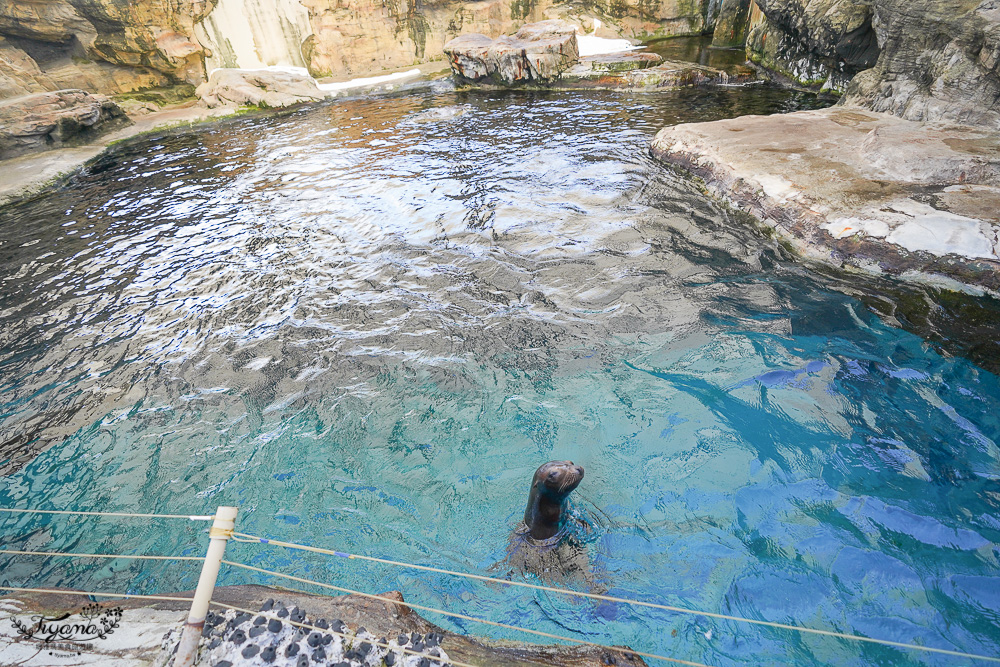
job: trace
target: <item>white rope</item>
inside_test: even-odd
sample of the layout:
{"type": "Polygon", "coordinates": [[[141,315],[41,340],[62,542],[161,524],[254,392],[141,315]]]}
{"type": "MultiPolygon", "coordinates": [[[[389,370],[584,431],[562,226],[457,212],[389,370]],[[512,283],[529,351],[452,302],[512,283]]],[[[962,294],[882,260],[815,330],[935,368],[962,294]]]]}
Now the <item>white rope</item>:
{"type": "Polygon", "coordinates": [[[109,516],[116,517],[139,518],[158,518],[181,519],[196,521],[210,521],[214,520],[215,516],[194,515],[155,514],[147,513],[107,512],[79,511],[65,511],[9,508],[0,508],[0,512],[21,513],[31,513],[61,515],[109,516]]]}
{"type": "Polygon", "coordinates": [[[128,599],[128,598],[145,599],[151,599],[155,600],[191,602],[192,598],[155,595],[129,594],[96,592],[89,592],[68,590],[14,587],[0,585],[0,590],[57,594],[119,598],[128,599]]]}
{"type": "Polygon", "coordinates": [[[333,585],[224,560],[222,562],[228,565],[253,571],[260,573],[318,586],[340,592],[403,606],[422,611],[440,614],[446,616],[526,633],[551,639],[565,641],[629,655],[636,655],[694,667],[709,667],[701,663],[694,662],[633,650],[629,648],[608,646],[574,638],[558,635],[456,613],[376,595],[357,591],[333,585]]]}
{"type": "Polygon", "coordinates": [[[51,552],[8,550],[0,550],[0,554],[32,555],[95,558],[151,560],[192,561],[203,561],[205,557],[195,556],[168,556],[146,555],[104,554],[78,553],[68,552],[51,552]]]}
{"type": "Polygon", "coordinates": [[[592,593],[588,593],[473,574],[342,552],[264,538],[257,536],[235,532],[234,539],[243,542],[257,542],[351,559],[357,559],[467,578],[505,585],[516,586],[566,595],[652,608],[670,612],[701,616],[830,637],[847,640],[857,641],[959,657],[968,658],[1000,663],[1000,658],[964,652],[867,637],[831,631],[703,611],[592,593]]]}

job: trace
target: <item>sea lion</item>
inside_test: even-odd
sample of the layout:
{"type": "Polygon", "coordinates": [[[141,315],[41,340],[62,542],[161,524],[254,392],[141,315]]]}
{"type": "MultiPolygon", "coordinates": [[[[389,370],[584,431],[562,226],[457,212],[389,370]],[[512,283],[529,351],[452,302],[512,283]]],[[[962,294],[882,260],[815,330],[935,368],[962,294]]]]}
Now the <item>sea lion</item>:
{"type": "Polygon", "coordinates": [[[574,533],[576,519],[568,512],[568,497],[584,477],[584,468],[567,461],[554,461],[543,464],[535,471],[523,520],[511,535],[507,550],[506,564],[514,571],[522,574],[531,573],[553,583],[566,583],[574,581],[593,587],[589,558],[585,546],[574,533]]]}
{"type": "Polygon", "coordinates": [[[583,466],[576,465],[569,461],[551,461],[540,466],[534,474],[523,521],[532,539],[540,541],[552,539],[566,528],[566,512],[568,495],[577,488],[584,476],[583,466]]]}

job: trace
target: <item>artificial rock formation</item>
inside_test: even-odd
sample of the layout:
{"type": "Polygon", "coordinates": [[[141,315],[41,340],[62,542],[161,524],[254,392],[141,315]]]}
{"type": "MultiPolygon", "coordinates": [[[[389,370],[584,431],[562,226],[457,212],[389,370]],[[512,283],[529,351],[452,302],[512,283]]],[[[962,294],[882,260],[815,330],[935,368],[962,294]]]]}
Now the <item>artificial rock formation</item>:
{"type": "Polygon", "coordinates": [[[749,27],[746,44],[749,57],[760,65],[786,76],[800,84],[842,93],[850,79],[860,71],[872,67],[879,56],[879,46],[872,24],[872,6],[853,0],[755,0],[761,14],[749,27]]]}
{"type": "Polygon", "coordinates": [[[132,2],[128,0],[0,0],[0,96],[8,97],[31,92],[52,91],[64,88],[85,86],[91,92],[116,93],[181,82],[197,83],[203,78],[202,49],[193,36],[194,26],[213,8],[215,0],[163,0],[159,2],[132,2]]]}
{"type": "Polygon", "coordinates": [[[1000,133],[983,128],[909,121],[887,114],[837,106],[821,110],[682,125],[661,129],[651,147],[655,156],[702,176],[710,190],[784,234],[804,255],[839,265],[845,264],[896,275],[916,273],[944,275],[1000,294],[1000,133]]]}
{"type": "Polygon", "coordinates": [[[756,0],[744,15],[739,0],[724,0],[719,26],[734,24],[721,38],[736,32],[745,15],[750,25],[746,42],[749,57],[759,64],[804,85],[845,93],[845,102],[878,111],[885,111],[912,120],[941,120],[1000,128],[1000,0],[756,0]],[[731,19],[727,7],[736,10],[731,19]]]}
{"type": "Polygon", "coordinates": [[[89,94],[81,90],[64,90],[56,92],[38,93],[0,101],[0,160],[28,153],[89,140],[127,121],[121,109],[105,96],[89,94]]]}
{"type": "Polygon", "coordinates": [[[560,20],[552,20],[525,25],[514,36],[502,36],[495,40],[481,34],[466,34],[449,41],[444,47],[444,52],[448,55],[453,70],[460,78],[471,81],[490,80],[495,83],[506,85],[521,83],[545,83],[553,81],[579,60],[575,26],[560,20]]]}
{"type": "Polygon", "coordinates": [[[282,108],[301,103],[323,100],[325,95],[318,87],[315,80],[308,76],[285,71],[259,70],[217,69],[212,74],[209,80],[197,88],[197,93],[205,104],[211,108],[222,106],[255,106],[273,108],[282,108]]]}
{"type": "Polygon", "coordinates": [[[856,76],[848,88],[845,102],[878,111],[884,111],[912,120],[943,120],[1000,129],[1000,0],[973,0],[905,2],[901,0],[876,0],[873,23],[882,52],[873,68],[856,76]]]}
{"type": "Polygon", "coordinates": [[[477,32],[493,39],[513,33],[526,24],[559,17],[604,37],[645,37],[698,34],[712,27],[718,0],[475,0],[163,0],[139,3],[134,0],[0,0],[0,98],[73,87],[109,95],[183,83],[199,85],[214,68],[257,69],[273,65],[306,67],[314,77],[365,75],[444,58],[444,44],[463,33],[477,32]]]}

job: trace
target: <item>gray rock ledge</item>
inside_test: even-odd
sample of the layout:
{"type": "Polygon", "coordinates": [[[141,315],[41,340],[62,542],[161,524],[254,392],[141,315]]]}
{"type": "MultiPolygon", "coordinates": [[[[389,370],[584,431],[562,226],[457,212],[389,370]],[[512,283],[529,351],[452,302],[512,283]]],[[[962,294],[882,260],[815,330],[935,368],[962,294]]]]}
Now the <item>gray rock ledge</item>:
{"type": "Polygon", "coordinates": [[[832,264],[903,277],[941,276],[1000,295],[1000,132],[960,125],[921,123],[882,113],[838,106],[820,110],[681,125],[662,129],[651,143],[654,156],[703,178],[709,190],[778,231],[805,257],[832,264]]]}

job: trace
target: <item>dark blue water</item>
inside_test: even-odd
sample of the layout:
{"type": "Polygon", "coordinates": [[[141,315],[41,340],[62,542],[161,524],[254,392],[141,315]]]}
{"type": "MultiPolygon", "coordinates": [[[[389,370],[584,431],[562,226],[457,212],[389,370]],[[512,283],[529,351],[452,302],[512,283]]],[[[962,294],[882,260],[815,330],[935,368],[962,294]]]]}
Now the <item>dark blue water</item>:
{"type": "MultiPolygon", "coordinates": [[[[0,479],[0,506],[202,514],[222,504],[238,504],[242,532],[481,574],[502,558],[508,534],[523,511],[532,470],[549,459],[572,459],[588,470],[575,506],[598,526],[588,549],[593,567],[613,595],[963,651],[1000,654],[1000,421],[998,376],[879,319],[838,280],[812,274],[749,225],[718,208],[691,183],[648,157],[648,141],[666,123],[801,109],[819,103],[800,95],[758,88],[631,97],[612,94],[427,95],[346,102],[278,117],[256,117],[123,145],[64,187],[0,211],[0,418],[5,476],[0,479]]],[[[232,558],[369,592],[400,589],[411,602],[711,664],[969,664],[958,660],[646,609],[593,604],[271,547],[233,545],[232,558]]],[[[204,527],[182,522],[0,516],[0,543],[6,548],[201,555],[204,527]]],[[[187,565],[21,558],[2,561],[3,583],[145,593],[194,588],[198,571],[187,565]]],[[[446,627],[498,638],[518,635],[432,617],[446,627]]],[[[248,573],[223,569],[222,584],[260,583],[248,573]]]]}

